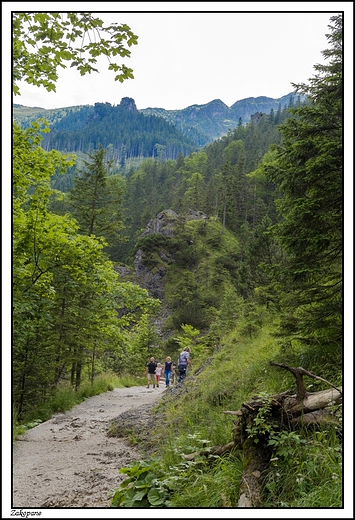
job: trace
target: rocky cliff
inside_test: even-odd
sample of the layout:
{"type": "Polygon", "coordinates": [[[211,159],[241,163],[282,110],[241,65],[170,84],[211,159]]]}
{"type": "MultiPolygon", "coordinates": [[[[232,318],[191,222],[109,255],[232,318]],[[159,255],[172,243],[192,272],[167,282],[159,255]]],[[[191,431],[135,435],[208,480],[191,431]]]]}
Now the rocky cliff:
{"type": "Polygon", "coordinates": [[[164,340],[170,334],[163,332],[163,326],[165,321],[171,314],[171,310],[164,299],[164,289],[165,277],[170,265],[175,262],[175,252],[170,247],[166,247],[163,237],[172,238],[175,236],[175,227],[177,223],[181,223],[190,220],[198,220],[207,218],[205,214],[201,212],[189,210],[187,214],[183,216],[177,214],[170,208],[159,213],[156,218],[150,220],[142,234],[142,238],[149,241],[150,247],[143,247],[139,247],[135,255],[133,263],[137,282],[142,287],[148,290],[150,296],[157,298],[162,302],[161,311],[155,320],[155,325],[158,333],[164,340]]]}

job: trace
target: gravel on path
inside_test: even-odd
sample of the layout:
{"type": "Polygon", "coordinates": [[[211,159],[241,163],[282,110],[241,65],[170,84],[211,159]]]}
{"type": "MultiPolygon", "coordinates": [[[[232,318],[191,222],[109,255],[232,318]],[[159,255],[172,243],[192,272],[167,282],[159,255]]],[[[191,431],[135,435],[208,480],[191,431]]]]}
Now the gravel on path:
{"type": "Polygon", "coordinates": [[[148,388],[141,386],[126,388],[117,388],[112,391],[89,398],[64,414],[56,414],[49,420],[28,431],[17,439],[13,448],[13,508],[72,507],[82,508],[89,507],[110,507],[112,489],[116,489],[124,477],[118,470],[141,457],[139,450],[130,446],[124,438],[109,437],[107,433],[112,420],[129,411],[147,405],[147,410],[161,398],[165,388],[148,388]]]}

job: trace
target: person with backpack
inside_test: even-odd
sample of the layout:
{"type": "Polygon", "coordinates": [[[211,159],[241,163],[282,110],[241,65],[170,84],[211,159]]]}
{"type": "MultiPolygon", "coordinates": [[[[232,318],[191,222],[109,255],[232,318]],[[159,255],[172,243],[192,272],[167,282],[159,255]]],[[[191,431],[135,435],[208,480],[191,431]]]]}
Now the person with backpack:
{"type": "Polygon", "coordinates": [[[190,358],[190,349],[189,347],[185,347],[183,351],[180,353],[179,358],[178,364],[179,376],[178,382],[181,382],[186,376],[187,367],[193,368],[192,367],[192,366],[190,358]]]}

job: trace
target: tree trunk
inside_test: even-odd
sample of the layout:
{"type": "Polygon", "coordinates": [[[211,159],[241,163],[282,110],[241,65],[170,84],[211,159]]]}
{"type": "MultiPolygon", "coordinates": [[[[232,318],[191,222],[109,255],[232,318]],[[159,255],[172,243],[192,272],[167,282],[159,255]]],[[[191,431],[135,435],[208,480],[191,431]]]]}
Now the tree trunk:
{"type": "Polygon", "coordinates": [[[244,464],[242,478],[239,493],[239,499],[237,507],[260,507],[261,503],[261,492],[264,476],[269,464],[271,453],[269,449],[264,445],[254,442],[253,439],[247,439],[243,444],[243,452],[244,464]]]}
{"type": "Polygon", "coordinates": [[[324,409],[331,405],[340,403],[342,399],[342,389],[336,387],[331,383],[307,371],[301,367],[295,368],[271,362],[271,366],[278,366],[291,372],[296,378],[297,394],[292,394],[291,390],[268,397],[267,401],[263,398],[257,396],[255,400],[248,403],[244,403],[239,411],[225,411],[224,413],[236,416],[240,419],[236,421],[233,434],[235,445],[241,447],[243,451],[244,465],[237,507],[260,507],[262,487],[272,452],[268,444],[268,436],[265,431],[258,434],[255,419],[260,409],[267,406],[267,420],[278,421],[281,431],[286,426],[291,430],[301,425],[337,423],[336,419],[324,409]],[[323,381],[330,385],[331,389],[307,394],[303,380],[304,375],[323,381]],[[249,437],[250,427],[254,428],[253,437],[249,437]]]}

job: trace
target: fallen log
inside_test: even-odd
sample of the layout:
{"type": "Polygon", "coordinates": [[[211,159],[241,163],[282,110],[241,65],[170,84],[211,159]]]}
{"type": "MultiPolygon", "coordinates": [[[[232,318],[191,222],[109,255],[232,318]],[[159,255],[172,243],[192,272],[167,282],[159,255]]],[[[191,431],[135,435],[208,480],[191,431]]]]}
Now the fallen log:
{"type": "Polygon", "coordinates": [[[271,451],[265,444],[255,444],[252,439],[249,439],[244,442],[243,449],[244,466],[239,493],[239,498],[237,507],[260,507],[262,494],[261,492],[263,480],[270,461],[271,451]]]}
{"type": "Polygon", "coordinates": [[[260,411],[267,412],[269,420],[278,423],[280,430],[287,428],[291,430],[296,427],[317,424],[338,424],[337,419],[326,410],[332,405],[342,403],[342,389],[335,386],[324,379],[309,372],[301,367],[295,368],[286,365],[270,362],[271,366],[277,366],[292,372],[296,380],[297,394],[290,390],[267,397],[257,396],[249,403],[243,402],[240,410],[226,410],[222,412],[228,415],[236,417],[233,433],[233,441],[225,445],[215,446],[186,455],[185,459],[190,461],[198,456],[221,455],[236,447],[242,449],[244,464],[237,507],[246,507],[251,508],[260,507],[262,499],[262,492],[263,482],[268,470],[271,459],[272,449],[268,444],[268,430],[260,431],[256,440],[255,437],[255,419],[260,411]],[[311,393],[306,391],[303,379],[305,375],[324,382],[333,388],[327,390],[311,393]],[[249,434],[253,431],[254,435],[249,434]]]}
{"type": "Polygon", "coordinates": [[[240,410],[235,411],[229,410],[224,411],[227,415],[236,416],[235,425],[233,432],[235,446],[242,448],[244,464],[237,507],[260,507],[263,482],[266,475],[273,450],[268,445],[268,434],[267,427],[258,431],[256,418],[259,412],[263,412],[270,422],[278,424],[280,430],[285,429],[292,430],[300,425],[305,426],[315,424],[322,424],[337,423],[337,421],[326,409],[332,405],[342,403],[342,388],[338,388],[328,381],[307,371],[301,367],[294,368],[278,363],[270,362],[271,366],[276,366],[289,371],[295,376],[297,389],[296,395],[290,390],[266,398],[257,396],[254,400],[248,403],[243,403],[240,410]],[[307,392],[303,379],[304,375],[326,383],[333,388],[312,393],[307,392]]]}
{"type": "Polygon", "coordinates": [[[301,415],[292,419],[291,422],[292,425],[307,426],[312,425],[327,424],[331,424],[338,425],[339,421],[326,410],[316,410],[312,412],[301,415]]]}
{"type": "Polygon", "coordinates": [[[286,412],[290,415],[295,416],[308,413],[314,411],[322,409],[331,405],[338,404],[342,401],[342,391],[339,389],[331,389],[308,394],[300,401],[295,397],[289,397],[284,400],[284,408],[286,412]]]}

